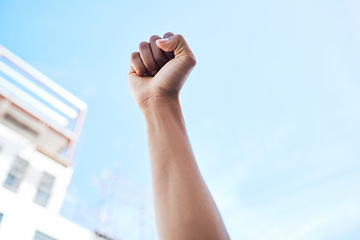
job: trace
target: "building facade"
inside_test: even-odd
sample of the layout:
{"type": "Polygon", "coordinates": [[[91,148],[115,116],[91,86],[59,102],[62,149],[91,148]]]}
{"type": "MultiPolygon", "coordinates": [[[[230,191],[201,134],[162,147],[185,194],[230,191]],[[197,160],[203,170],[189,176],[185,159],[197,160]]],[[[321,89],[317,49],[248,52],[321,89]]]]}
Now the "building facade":
{"type": "Polygon", "coordinates": [[[85,117],[87,108],[86,104],[67,91],[12,53],[0,45],[0,240],[48,240],[97,239],[96,235],[59,215],[71,178],[74,169],[71,161],[81,130],[85,117]]]}

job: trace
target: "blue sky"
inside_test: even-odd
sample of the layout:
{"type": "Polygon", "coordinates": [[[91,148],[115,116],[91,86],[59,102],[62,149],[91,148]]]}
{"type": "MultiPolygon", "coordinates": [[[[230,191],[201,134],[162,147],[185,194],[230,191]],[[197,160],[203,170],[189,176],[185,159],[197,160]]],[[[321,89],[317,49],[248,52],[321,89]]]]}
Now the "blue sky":
{"type": "Polygon", "coordinates": [[[92,229],[96,224],[92,216],[102,206],[110,222],[100,229],[125,239],[140,239],[141,216],[145,219],[144,239],[156,239],[151,211],[151,200],[139,200],[136,194],[110,181],[111,186],[131,199],[127,203],[117,197],[104,201],[108,195],[97,186],[107,170],[133,186],[147,196],[151,196],[151,187],[144,121],[128,90],[127,77],[129,55],[137,49],[137,44],[155,34],[160,35],[168,31],[183,34],[194,52],[198,63],[181,92],[181,101],[189,136],[202,173],[220,209],[232,239],[353,239],[359,235],[360,215],[360,59],[360,3],[355,0],[333,1],[150,1],[15,1],[3,0],[0,4],[0,43],[86,102],[89,110],[76,157],[76,168],[62,215],[92,229]],[[142,215],[138,207],[138,201],[145,205],[146,213],[142,215]]]}

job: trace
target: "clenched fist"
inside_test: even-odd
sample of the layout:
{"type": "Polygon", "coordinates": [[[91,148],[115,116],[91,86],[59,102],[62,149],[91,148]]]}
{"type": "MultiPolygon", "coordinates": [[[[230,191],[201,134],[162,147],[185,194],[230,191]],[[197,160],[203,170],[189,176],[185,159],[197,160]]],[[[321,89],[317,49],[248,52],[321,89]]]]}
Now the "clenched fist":
{"type": "Polygon", "coordinates": [[[171,33],[167,33],[161,38],[155,35],[150,38],[149,42],[143,42],[139,44],[139,52],[135,52],[131,54],[130,63],[130,70],[128,76],[130,89],[135,100],[141,110],[143,110],[148,107],[151,103],[158,101],[166,101],[170,98],[178,97],[178,95],[185,81],[196,63],[195,57],[184,39],[181,35],[175,35],[171,33]]]}

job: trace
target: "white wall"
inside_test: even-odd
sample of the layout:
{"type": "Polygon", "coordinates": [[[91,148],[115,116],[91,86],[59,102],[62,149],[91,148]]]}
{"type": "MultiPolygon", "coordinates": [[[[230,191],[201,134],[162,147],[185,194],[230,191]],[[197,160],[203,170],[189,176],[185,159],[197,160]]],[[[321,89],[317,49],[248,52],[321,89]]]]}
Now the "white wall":
{"type": "Polygon", "coordinates": [[[65,240],[92,239],[92,233],[89,231],[81,227],[38,205],[29,201],[25,201],[17,196],[16,194],[11,192],[4,188],[0,188],[0,212],[4,213],[0,226],[0,239],[9,240],[33,240],[36,230],[40,231],[58,240],[65,240]]]}
{"type": "Polygon", "coordinates": [[[56,239],[72,240],[73,239],[91,239],[91,232],[59,216],[59,212],[63,203],[73,170],[71,167],[65,167],[35,150],[35,145],[28,141],[24,138],[0,124],[0,145],[2,149],[0,153],[0,212],[4,214],[0,226],[0,240],[33,240],[36,230],[40,231],[56,239]],[[4,182],[10,169],[12,163],[17,155],[29,162],[29,166],[17,192],[16,193],[3,187],[4,182]],[[47,206],[43,207],[33,202],[37,191],[37,187],[44,170],[55,177],[52,193],[47,206]]]}
{"type": "Polygon", "coordinates": [[[36,151],[35,150],[35,145],[31,143],[24,138],[5,127],[0,124],[0,144],[2,147],[2,151],[0,154],[0,185],[4,182],[10,168],[13,160],[18,156],[29,162],[29,167],[17,192],[19,197],[33,202],[33,200],[36,194],[38,185],[42,176],[44,170],[55,177],[55,180],[52,191],[52,195],[49,200],[47,208],[51,211],[59,213],[64,199],[66,195],[67,188],[70,182],[73,171],[72,167],[65,167],[44,155],[36,151]]]}

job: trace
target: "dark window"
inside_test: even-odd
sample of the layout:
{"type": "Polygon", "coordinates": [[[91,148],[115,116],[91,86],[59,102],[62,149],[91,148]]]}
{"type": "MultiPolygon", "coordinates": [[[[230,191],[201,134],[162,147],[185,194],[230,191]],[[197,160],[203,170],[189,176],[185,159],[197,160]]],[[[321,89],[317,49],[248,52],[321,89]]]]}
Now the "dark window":
{"type": "Polygon", "coordinates": [[[51,191],[55,180],[55,177],[45,172],[43,174],[40,182],[38,188],[34,201],[36,203],[40,205],[45,207],[46,206],[51,195],[51,191]]]}
{"type": "Polygon", "coordinates": [[[3,185],[5,187],[15,192],[17,191],[22,180],[25,174],[26,170],[28,166],[28,161],[25,160],[19,157],[16,157],[7,176],[3,185]]]}

